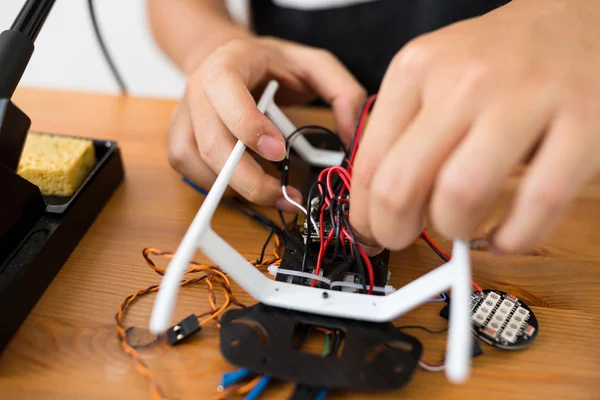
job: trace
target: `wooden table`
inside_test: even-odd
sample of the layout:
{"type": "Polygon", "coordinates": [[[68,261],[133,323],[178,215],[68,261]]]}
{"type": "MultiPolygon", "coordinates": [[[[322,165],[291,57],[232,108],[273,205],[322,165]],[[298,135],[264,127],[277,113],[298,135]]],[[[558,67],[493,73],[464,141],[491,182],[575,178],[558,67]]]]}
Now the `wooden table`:
{"type": "MultiPolygon", "coordinates": [[[[122,149],[126,171],[126,179],[36,306],[0,360],[0,399],[149,399],[148,385],[118,345],[114,323],[115,312],[123,298],[140,288],[159,282],[159,277],[145,266],[140,252],[145,246],[174,251],[204,198],[184,184],[167,163],[165,134],[174,102],[167,101],[30,90],[19,90],[14,101],[33,118],[33,129],[59,133],[117,140],[122,149]]],[[[391,398],[492,398],[590,399],[600,397],[600,337],[600,181],[599,177],[583,191],[569,215],[556,234],[533,255],[523,257],[495,258],[485,252],[473,252],[475,280],[484,287],[510,291],[530,304],[538,317],[541,329],[536,342],[529,349],[518,352],[503,352],[484,346],[485,355],[475,360],[471,379],[464,387],[449,384],[443,374],[418,371],[407,387],[387,396],[391,398]]],[[[141,353],[171,399],[199,399],[213,397],[222,372],[231,369],[218,352],[218,332],[216,326],[209,325],[189,343],[176,347],[161,345],[141,353]]],[[[216,230],[246,256],[255,259],[267,234],[264,229],[226,208],[220,208],[215,219],[216,230]]],[[[398,287],[438,265],[439,261],[423,242],[419,242],[392,257],[392,283],[398,287]]],[[[182,290],[176,313],[177,321],[193,312],[200,313],[209,309],[203,286],[182,290]]],[[[427,304],[403,317],[399,323],[425,325],[434,329],[443,328],[446,322],[437,316],[440,304],[427,304]]],[[[150,295],[136,303],[127,317],[126,324],[145,329],[154,296],[150,295]]],[[[442,356],[446,335],[431,335],[414,331],[424,344],[426,358],[436,360],[442,356]]],[[[308,110],[294,110],[289,113],[296,122],[331,122],[326,114],[308,110]]],[[[290,385],[279,385],[265,397],[283,398],[290,385]]],[[[243,302],[252,303],[251,299],[236,287],[235,291],[243,302]]],[[[506,196],[515,185],[507,184],[506,196]]],[[[441,240],[442,245],[449,249],[450,243],[441,240]]]]}

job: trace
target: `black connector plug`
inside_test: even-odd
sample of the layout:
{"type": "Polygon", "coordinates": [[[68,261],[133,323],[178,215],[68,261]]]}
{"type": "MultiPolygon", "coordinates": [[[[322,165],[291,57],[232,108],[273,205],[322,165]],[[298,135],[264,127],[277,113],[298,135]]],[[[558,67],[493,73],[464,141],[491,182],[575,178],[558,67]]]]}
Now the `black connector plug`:
{"type": "Polygon", "coordinates": [[[195,334],[201,330],[201,326],[199,324],[197,316],[193,313],[166,331],[167,339],[171,345],[176,345],[180,343],[189,337],[195,334]]]}
{"type": "Polygon", "coordinates": [[[282,186],[288,186],[289,174],[290,161],[289,158],[285,158],[285,159],[281,161],[281,174],[282,172],[281,180],[282,186]]]}

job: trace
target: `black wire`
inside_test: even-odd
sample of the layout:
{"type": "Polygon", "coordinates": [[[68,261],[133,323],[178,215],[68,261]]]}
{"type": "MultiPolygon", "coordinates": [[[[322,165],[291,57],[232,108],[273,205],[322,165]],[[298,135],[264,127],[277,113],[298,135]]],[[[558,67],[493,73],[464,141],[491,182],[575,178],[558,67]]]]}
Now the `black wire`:
{"type": "MultiPolygon", "coordinates": [[[[259,224],[278,235],[282,241],[287,242],[287,237],[284,232],[276,223],[242,200],[234,196],[233,201],[221,198],[220,203],[229,207],[240,213],[255,222],[259,224]]],[[[204,196],[208,196],[208,192],[204,189],[187,178],[184,177],[183,181],[189,185],[204,196]]]]}
{"type": "Polygon", "coordinates": [[[334,252],[332,258],[332,260],[334,260],[338,257],[341,243],[340,239],[341,227],[342,206],[339,200],[340,199],[337,199],[336,204],[337,215],[338,219],[336,224],[334,220],[335,230],[335,243],[334,252]]]}
{"type": "Polygon", "coordinates": [[[287,235],[285,234],[283,229],[278,226],[275,222],[267,217],[256,209],[242,201],[240,198],[235,197],[233,203],[225,199],[220,200],[222,203],[232,208],[246,216],[252,220],[262,225],[268,229],[275,231],[273,232],[279,236],[280,239],[287,243],[287,235]]]}
{"type": "Polygon", "coordinates": [[[448,262],[450,259],[443,254],[443,253],[439,251],[436,247],[425,235],[421,234],[421,237],[429,246],[444,262],[448,262]]]}
{"type": "Polygon", "coordinates": [[[274,230],[271,230],[269,235],[264,243],[259,257],[256,262],[258,264],[262,264],[265,255],[266,249],[272,238],[275,233],[274,230]]]}
{"type": "MultiPolygon", "coordinates": [[[[329,129],[325,127],[317,125],[307,125],[299,128],[294,131],[286,140],[286,148],[288,147],[295,136],[306,130],[320,131],[324,133],[328,134],[336,138],[340,146],[344,151],[345,154],[348,155],[348,151],[345,146],[343,142],[339,136],[329,129]]],[[[315,131],[310,133],[316,133],[315,131]]]]}
{"type": "Polygon", "coordinates": [[[282,225],[285,233],[289,238],[291,235],[291,233],[289,229],[286,221],[282,211],[280,210],[278,210],[278,214],[282,225]]]}
{"type": "MultiPolygon", "coordinates": [[[[325,186],[323,182],[319,181],[315,181],[311,186],[309,190],[307,201],[307,235],[305,241],[305,245],[302,264],[301,269],[302,272],[306,272],[306,266],[309,258],[310,248],[311,234],[312,236],[311,225],[312,221],[311,217],[312,213],[312,207],[311,203],[313,198],[313,192],[318,185],[323,185],[323,196],[322,196],[317,209],[320,210],[322,206],[325,199],[325,186]]],[[[319,228],[315,227],[315,231],[319,228]]],[[[320,240],[324,240],[321,237],[320,240]]]]}
{"type": "Polygon", "coordinates": [[[444,333],[448,331],[448,327],[440,330],[432,330],[428,328],[423,326],[414,325],[410,325],[408,326],[400,326],[395,328],[399,330],[414,329],[419,329],[427,332],[431,334],[440,334],[444,333]]]}
{"type": "MultiPolygon", "coordinates": [[[[344,215],[342,215],[342,221],[351,237],[352,242],[352,246],[355,257],[355,261],[359,268],[359,275],[361,276],[363,288],[364,291],[367,292],[366,283],[366,270],[359,250],[357,241],[356,241],[354,233],[349,223],[344,215]]],[[[375,284],[375,282],[372,283],[375,284]]]]}
{"type": "Polygon", "coordinates": [[[88,8],[95,36],[99,46],[103,54],[105,60],[108,65],[115,80],[119,87],[121,94],[126,95],[128,94],[128,89],[113,60],[108,51],[107,47],[100,30],[95,11],[94,7],[93,0],[88,0],[88,8]]]}

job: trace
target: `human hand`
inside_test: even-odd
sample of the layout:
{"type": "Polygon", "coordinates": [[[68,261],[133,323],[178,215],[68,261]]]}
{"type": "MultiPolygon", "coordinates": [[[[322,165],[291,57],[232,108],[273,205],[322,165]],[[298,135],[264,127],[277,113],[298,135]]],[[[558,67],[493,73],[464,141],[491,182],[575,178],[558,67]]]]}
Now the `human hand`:
{"type": "Polygon", "coordinates": [[[506,179],[523,160],[531,160],[509,211],[491,239],[496,251],[509,253],[531,249],[551,233],[579,189],[599,171],[600,162],[600,7],[597,2],[565,0],[517,0],[497,10],[475,19],[464,21],[416,39],[398,53],[387,71],[353,168],[351,223],[367,243],[376,243],[391,249],[401,249],[409,245],[423,229],[427,206],[434,229],[449,239],[468,239],[489,215],[506,179]]]}
{"type": "MultiPolygon", "coordinates": [[[[271,38],[234,39],[213,52],[189,77],[186,93],[182,101],[176,107],[169,132],[169,160],[173,168],[195,183],[208,189],[216,178],[234,147],[237,139],[264,158],[273,161],[281,161],[285,155],[285,140],[274,124],[257,109],[254,95],[259,97],[268,80],[275,79],[281,84],[276,97],[278,104],[305,103],[319,96],[332,106],[338,129],[343,139],[350,142],[356,117],[365,98],[365,91],[338,60],[326,51],[271,38]]],[[[268,175],[251,155],[246,153],[241,160],[230,182],[231,188],[252,203],[268,206],[275,206],[284,211],[295,211],[295,207],[283,199],[280,180],[268,175]]],[[[300,202],[302,197],[299,191],[288,187],[289,196],[300,202]]]]}

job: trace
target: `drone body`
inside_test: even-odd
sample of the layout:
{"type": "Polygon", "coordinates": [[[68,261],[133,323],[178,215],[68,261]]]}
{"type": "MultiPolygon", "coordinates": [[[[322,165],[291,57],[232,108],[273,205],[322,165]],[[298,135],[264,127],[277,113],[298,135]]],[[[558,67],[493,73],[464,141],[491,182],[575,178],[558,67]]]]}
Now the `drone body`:
{"type": "MultiPolygon", "coordinates": [[[[252,265],[237,251],[212,229],[211,222],[213,215],[246,148],[239,140],[185,235],[166,272],[155,303],[150,323],[151,331],[158,334],[167,330],[176,300],[180,280],[194,253],[198,249],[208,256],[245,290],[259,302],[272,307],[325,316],[378,323],[389,322],[422,304],[440,293],[450,290],[452,295],[445,371],[448,379],[457,383],[463,382],[469,377],[470,363],[471,326],[469,305],[471,272],[468,243],[461,241],[455,241],[451,260],[391,294],[380,296],[300,285],[270,279],[252,265]]],[[[293,141],[292,147],[309,164],[323,167],[339,165],[344,158],[344,152],[316,149],[304,137],[300,136],[293,141]]],[[[271,81],[256,106],[277,125],[286,138],[297,130],[272,100],[279,84],[271,81]]]]}

